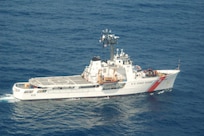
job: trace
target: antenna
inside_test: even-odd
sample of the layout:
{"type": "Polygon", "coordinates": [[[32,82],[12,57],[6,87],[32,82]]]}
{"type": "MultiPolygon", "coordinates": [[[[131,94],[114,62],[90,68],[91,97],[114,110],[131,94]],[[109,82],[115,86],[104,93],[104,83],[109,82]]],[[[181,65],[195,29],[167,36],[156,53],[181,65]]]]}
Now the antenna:
{"type": "Polygon", "coordinates": [[[101,37],[99,41],[101,43],[102,43],[104,47],[109,46],[110,46],[110,60],[113,60],[114,56],[114,46],[112,45],[117,44],[117,40],[120,38],[117,36],[114,35],[116,34],[112,34],[112,31],[108,29],[104,29],[106,30],[102,30],[101,37]]]}

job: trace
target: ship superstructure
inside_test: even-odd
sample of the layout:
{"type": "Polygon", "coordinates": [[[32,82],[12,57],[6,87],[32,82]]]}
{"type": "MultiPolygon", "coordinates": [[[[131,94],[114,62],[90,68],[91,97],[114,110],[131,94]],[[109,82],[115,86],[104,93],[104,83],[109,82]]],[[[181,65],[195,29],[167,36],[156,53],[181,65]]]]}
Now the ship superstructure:
{"type": "Polygon", "coordinates": [[[123,95],[127,95],[146,92],[152,92],[160,90],[172,89],[177,75],[180,71],[179,69],[171,70],[151,70],[153,69],[144,70],[138,65],[134,65],[129,56],[125,53],[123,49],[116,49],[116,53],[114,53],[114,46],[119,38],[119,37],[112,34],[110,30],[107,29],[102,31],[101,37],[99,41],[105,46],[110,46],[110,60],[104,61],[98,56],[93,57],[90,61],[89,65],[85,67],[85,68],[81,75],[67,76],[45,77],[30,78],[28,82],[23,82],[14,84],[13,89],[13,94],[15,98],[22,100],[28,100],[51,99],[64,99],[68,98],[72,99],[74,98],[101,97],[105,97],[123,95]]]}

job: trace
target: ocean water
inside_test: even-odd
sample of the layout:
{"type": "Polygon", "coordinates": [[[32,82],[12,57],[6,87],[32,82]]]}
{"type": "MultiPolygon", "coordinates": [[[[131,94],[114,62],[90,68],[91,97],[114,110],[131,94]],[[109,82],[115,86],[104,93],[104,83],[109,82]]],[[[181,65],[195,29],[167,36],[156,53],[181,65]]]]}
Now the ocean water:
{"type": "Polygon", "coordinates": [[[37,0],[33,1],[15,0],[12,1],[2,0],[0,2],[0,135],[5,136],[15,135],[28,136],[36,135],[49,136],[76,135],[85,136],[124,135],[131,136],[135,135],[150,136],[170,136],[174,135],[183,136],[204,136],[204,105],[203,80],[204,74],[203,70],[204,64],[204,0],[194,0],[173,0],[169,1],[159,0],[144,0],[140,1],[136,0],[117,0],[101,1],[91,0],[87,1],[83,0],[61,0],[57,1],[53,0],[37,0]],[[65,100],[23,101],[12,99],[12,86],[15,82],[26,81],[30,78],[35,77],[48,76],[71,75],[80,74],[93,56],[100,56],[104,59],[109,58],[109,49],[102,47],[98,41],[102,30],[106,28],[111,29],[116,35],[120,36],[119,42],[116,48],[123,48],[125,52],[129,54],[134,63],[140,65],[144,69],[150,68],[157,69],[175,69],[180,58],[181,62],[181,71],[176,80],[173,90],[168,92],[157,92],[153,94],[146,93],[129,96],[99,99],[65,100]]]}

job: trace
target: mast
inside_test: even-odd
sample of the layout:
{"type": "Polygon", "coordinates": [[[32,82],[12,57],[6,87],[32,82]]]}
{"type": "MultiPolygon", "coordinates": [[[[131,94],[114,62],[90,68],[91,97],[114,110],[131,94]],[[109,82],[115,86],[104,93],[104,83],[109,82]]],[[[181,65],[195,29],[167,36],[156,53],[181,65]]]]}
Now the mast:
{"type": "Polygon", "coordinates": [[[180,70],[180,67],[181,63],[180,58],[178,61],[178,65],[176,69],[179,70],[180,70]]]}
{"type": "Polygon", "coordinates": [[[111,30],[107,29],[103,30],[102,29],[101,37],[99,41],[99,42],[103,44],[104,47],[109,46],[110,46],[110,60],[113,60],[114,56],[114,44],[117,44],[117,40],[119,39],[119,36],[114,36],[116,35],[112,33],[111,30]]]}

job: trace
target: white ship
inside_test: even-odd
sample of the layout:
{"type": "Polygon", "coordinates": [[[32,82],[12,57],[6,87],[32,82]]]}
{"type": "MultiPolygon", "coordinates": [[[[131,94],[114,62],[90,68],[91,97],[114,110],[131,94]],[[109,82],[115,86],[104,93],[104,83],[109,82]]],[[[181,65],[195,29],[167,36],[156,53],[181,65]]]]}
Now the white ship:
{"type": "Polygon", "coordinates": [[[107,29],[102,31],[100,42],[105,46],[110,46],[110,60],[104,61],[101,60],[100,57],[93,57],[88,67],[87,65],[81,75],[67,76],[45,77],[30,78],[28,82],[23,82],[15,83],[13,87],[13,96],[18,99],[23,100],[31,100],[54,99],[73,99],[86,98],[107,97],[124,95],[128,95],[147,92],[151,93],[155,91],[172,89],[176,78],[178,73],[180,72],[179,67],[174,70],[154,70],[150,69],[146,70],[142,70],[140,66],[134,65],[129,56],[122,50],[117,49],[115,54],[114,51],[114,44],[116,44],[119,37],[112,34],[110,30],[107,29]]]}

